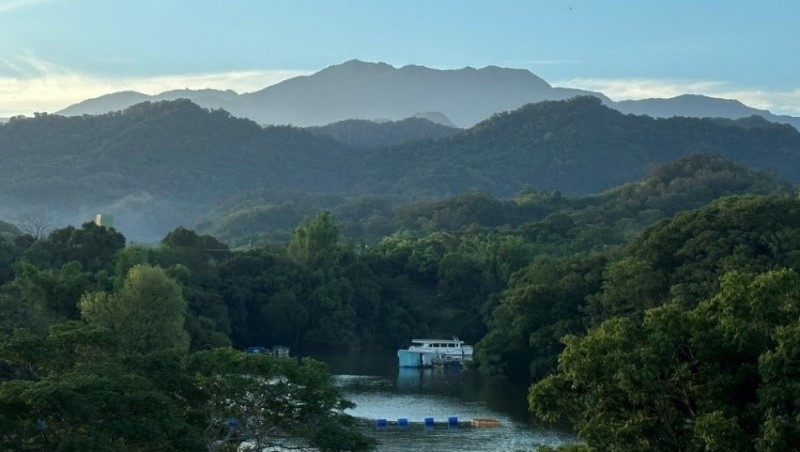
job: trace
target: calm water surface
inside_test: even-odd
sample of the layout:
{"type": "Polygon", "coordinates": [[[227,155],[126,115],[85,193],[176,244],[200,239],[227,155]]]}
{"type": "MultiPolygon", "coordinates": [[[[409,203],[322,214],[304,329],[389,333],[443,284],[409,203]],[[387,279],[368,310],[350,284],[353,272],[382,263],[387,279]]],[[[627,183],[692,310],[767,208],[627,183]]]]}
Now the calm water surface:
{"type": "Polygon", "coordinates": [[[334,381],[343,391],[345,398],[357,404],[348,414],[364,419],[365,432],[379,441],[378,451],[535,451],[538,445],[556,445],[574,440],[569,435],[538,426],[530,422],[526,407],[526,388],[484,379],[477,372],[439,369],[398,369],[395,351],[364,351],[357,353],[323,355],[315,357],[328,363],[334,376],[334,381]],[[500,428],[475,428],[467,425],[472,418],[492,418],[500,421],[500,428]],[[452,428],[446,424],[450,416],[458,416],[460,427],[452,428]],[[407,418],[410,424],[408,428],[397,428],[397,418],[407,418]],[[433,428],[425,427],[423,423],[426,417],[434,417],[436,424],[433,428]],[[381,418],[388,420],[388,426],[378,428],[374,421],[381,418]]]}

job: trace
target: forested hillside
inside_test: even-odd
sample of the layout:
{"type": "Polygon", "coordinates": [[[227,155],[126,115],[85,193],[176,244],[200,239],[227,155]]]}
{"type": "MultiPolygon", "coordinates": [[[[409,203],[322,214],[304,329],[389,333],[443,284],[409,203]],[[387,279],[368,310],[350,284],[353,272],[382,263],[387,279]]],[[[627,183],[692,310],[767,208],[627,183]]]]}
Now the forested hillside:
{"type": "Polygon", "coordinates": [[[410,145],[373,152],[360,166],[363,176],[356,185],[357,192],[369,190],[401,196],[426,197],[457,194],[472,190],[486,191],[497,196],[513,196],[525,185],[572,194],[594,193],[642,177],[647,170],[658,164],[696,153],[713,153],[757,169],[769,171],[791,181],[800,181],[800,134],[794,127],[763,122],[756,127],[750,120],[721,122],[710,119],[684,118],[655,119],[644,116],[625,115],[603,106],[597,98],[579,97],[568,101],[531,104],[512,112],[497,115],[451,138],[424,145],[410,145]]]}
{"type": "MultiPolygon", "coordinates": [[[[698,155],[655,166],[644,179],[613,188],[599,194],[580,197],[567,197],[557,192],[522,189],[513,199],[498,199],[485,192],[472,192],[440,200],[409,202],[397,197],[376,196],[354,197],[311,195],[265,191],[246,196],[229,203],[197,228],[234,246],[250,246],[264,242],[281,243],[291,238],[291,231],[303,218],[315,216],[328,210],[339,223],[342,239],[373,243],[396,231],[401,231],[418,236],[440,231],[458,232],[470,227],[489,228],[514,228],[526,223],[548,219],[554,230],[566,237],[588,233],[581,228],[587,224],[593,224],[595,233],[600,234],[605,230],[619,232],[618,240],[635,235],[645,226],[659,219],[670,217],[679,211],[699,207],[719,197],[746,193],[769,194],[791,194],[794,187],[767,174],[753,171],[722,158],[709,155],[698,155]]],[[[557,249],[562,243],[553,236],[552,249],[557,249]]]]}
{"type": "Polygon", "coordinates": [[[0,195],[8,212],[44,212],[57,223],[85,221],[99,212],[115,215],[117,223],[140,238],[164,234],[166,225],[191,224],[197,215],[228,198],[247,190],[291,187],[310,191],[341,190],[342,179],[337,175],[344,173],[351,150],[330,139],[317,137],[301,129],[286,127],[263,128],[248,120],[234,118],[222,110],[208,111],[185,100],[171,102],[145,103],[130,108],[121,113],[98,116],[66,117],[43,115],[29,119],[15,119],[0,128],[0,153],[4,163],[0,168],[4,182],[0,195]]]}
{"type": "Polygon", "coordinates": [[[414,199],[435,199],[479,190],[500,199],[515,196],[526,187],[570,195],[594,193],[640,178],[655,165],[700,152],[710,152],[757,169],[769,171],[792,182],[799,180],[800,133],[791,127],[750,119],[735,121],[681,118],[661,119],[619,114],[591,98],[576,98],[570,101],[537,103],[489,119],[452,137],[366,149],[290,127],[260,127],[249,120],[237,119],[220,110],[208,111],[185,100],[141,104],[115,114],[66,118],[50,115],[15,119],[0,127],[0,174],[5,182],[0,193],[7,219],[28,212],[45,212],[56,223],[79,223],[99,212],[114,215],[117,227],[138,240],[152,240],[178,225],[193,225],[203,214],[247,193],[303,193],[345,196],[349,199],[375,195],[414,199]]]}

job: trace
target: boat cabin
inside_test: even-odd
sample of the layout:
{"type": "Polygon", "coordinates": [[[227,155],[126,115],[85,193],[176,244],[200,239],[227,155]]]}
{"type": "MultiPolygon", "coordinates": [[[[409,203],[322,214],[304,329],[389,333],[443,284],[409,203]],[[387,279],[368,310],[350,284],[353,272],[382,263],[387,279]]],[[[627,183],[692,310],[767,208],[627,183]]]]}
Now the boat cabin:
{"type": "Polygon", "coordinates": [[[419,351],[430,350],[432,351],[440,349],[444,349],[443,351],[456,349],[460,349],[464,347],[464,342],[460,340],[456,339],[449,340],[445,339],[412,339],[409,350],[421,350],[419,351]]]}

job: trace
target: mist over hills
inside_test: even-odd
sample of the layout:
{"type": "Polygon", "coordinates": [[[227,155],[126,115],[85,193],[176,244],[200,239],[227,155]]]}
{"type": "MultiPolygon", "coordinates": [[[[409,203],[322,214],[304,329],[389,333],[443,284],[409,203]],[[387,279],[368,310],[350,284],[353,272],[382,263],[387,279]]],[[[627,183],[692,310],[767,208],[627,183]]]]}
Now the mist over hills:
{"type": "MultiPolygon", "coordinates": [[[[610,189],[599,194],[577,197],[566,197],[557,192],[526,189],[512,198],[499,199],[482,192],[470,192],[442,199],[413,201],[387,196],[349,197],[260,191],[248,194],[227,203],[209,215],[208,220],[197,226],[199,230],[235,246],[267,242],[283,243],[290,240],[293,229],[305,218],[312,218],[324,211],[329,211],[339,224],[343,238],[375,242],[399,230],[424,236],[438,231],[460,231],[469,227],[494,228],[515,228],[527,222],[544,220],[552,215],[549,222],[574,227],[580,224],[606,224],[610,229],[619,230],[616,224],[624,218],[627,232],[633,233],[662,218],[670,217],[680,211],[699,207],[719,197],[741,194],[768,194],[791,195],[794,186],[774,177],[711,155],[694,155],[656,166],[641,179],[610,189]]],[[[569,235],[570,231],[561,226],[557,234],[569,235]]]]}
{"type": "Polygon", "coordinates": [[[477,190],[499,197],[514,196],[527,186],[577,195],[592,193],[641,178],[654,165],[697,153],[713,153],[794,182],[800,181],[800,133],[794,128],[753,117],[737,121],[688,118],[655,119],[645,116],[625,115],[607,107],[594,97],[580,97],[567,101],[542,102],[497,115],[451,137],[367,148],[350,145],[294,127],[263,127],[220,110],[208,110],[185,100],[138,104],[119,113],[74,117],[50,115],[14,119],[0,128],[0,176],[4,182],[0,188],[0,218],[11,218],[28,211],[46,212],[60,223],[81,223],[99,212],[113,215],[124,234],[136,240],[157,239],[177,225],[191,226],[205,213],[231,199],[252,191],[313,193],[353,197],[380,195],[412,200],[440,198],[477,190]]]}
{"type": "Polygon", "coordinates": [[[318,126],[349,119],[400,120],[422,112],[441,112],[458,127],[470,127],[496,113],[513,110],[526,104],[548,100],[564,100],[579,95],[590,95],[600,98],[604,104],[625,113],[645,114],[654,117],[688,116],[693,117],[718,117],[736,119],[758,114],[773,122],[786,123],[800,129],[800,118],[777,115],[747,106],[738,101],[695,95],[685,95],[667,99],[651,99],[615,102],[601,93],[575,89],[554,87],[528,70],[490,66],[479,69],[468,67],[455,70],[440,70],[414,65],[397,68],[385,63],[374,63],[352,60],[329,67],[310,75],[295,77],[252,93],[238,94],[232,91],[208,90],[175,90],[152,96],[134,92],[113,93],[70,106],[56,113],[64,115],[100,114],[120,110],[143,101],[173,100],[183,96],[206,108],[223,108],[235,116],[248,118],[260,124],[291,124],[297,126],[318,126]]]}

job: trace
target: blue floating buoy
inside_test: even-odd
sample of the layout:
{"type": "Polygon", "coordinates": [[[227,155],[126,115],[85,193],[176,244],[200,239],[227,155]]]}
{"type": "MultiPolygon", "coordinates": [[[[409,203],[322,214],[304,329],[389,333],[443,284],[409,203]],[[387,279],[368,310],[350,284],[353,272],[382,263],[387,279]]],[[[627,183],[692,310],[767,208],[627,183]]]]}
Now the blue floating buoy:
{"type": "Polygon", "coordinates": [[[425,417],[424,422],[425,426],[428,427],[433,427],[434,425],[434,418],[432,417],[425,417]]]}
{"type": "Polygon", "coordinates": [[[451,427],[457,427],[458,425],[458,417],[456,416],[450,416],[448,419],[448,425],[451,427]]]}
{"type": "Polygon", "coordinates": [[[399,428],[407,428],[408,426],[408,419],[406,418],[398,418],[397,423],[399,428]]]}

